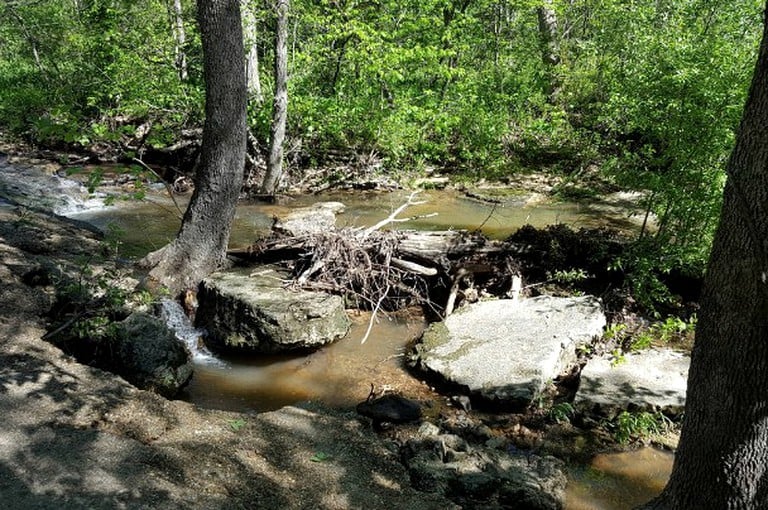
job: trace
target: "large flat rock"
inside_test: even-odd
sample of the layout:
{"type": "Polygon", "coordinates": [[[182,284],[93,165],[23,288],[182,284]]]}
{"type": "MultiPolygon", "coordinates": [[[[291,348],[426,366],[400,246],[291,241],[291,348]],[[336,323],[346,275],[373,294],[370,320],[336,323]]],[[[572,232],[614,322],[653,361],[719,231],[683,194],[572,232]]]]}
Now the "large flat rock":
{"type": "Polygon", "coordinates": [[[685,403],[688,370],[690,363],[690,357],[682,353],[668,349],[651,349],[634,353],[626,354],[623,361],[617,364],[610,356],[591,359],[582,370],[580,386],[573,405],[579,410],[593,414],[610,415],[630,407],[652,411],[662,410],[673,415],[683,411],[685,403]]]}
{"type": "Polygon", "coordinates": [[[601,334],[606,321],[599,300],[591,296],[565,298],[544,296],[514,302],[510,300],[484,301],[463,308],[443,322],[432,324],[426,331],[416,349],[415,362],[416,366],[452,386],[457,386],[476,397],[507,407],[526,406],[541,393],[546,384],[576,362],[576,348],[601,334]]]}
{"type": "Polygon", "coordinates": [[[196,324],[209,332],[206,343],[211,348],[222,351],[271,353],[309,350],[332,342],[346,335],[350,325],[341,297],[324,293],[287,288],[282,283],[288,279],[288,275],[268,266],[252,270],[214,273],[202,282],[198,296],[199,304],[196,324]]]}

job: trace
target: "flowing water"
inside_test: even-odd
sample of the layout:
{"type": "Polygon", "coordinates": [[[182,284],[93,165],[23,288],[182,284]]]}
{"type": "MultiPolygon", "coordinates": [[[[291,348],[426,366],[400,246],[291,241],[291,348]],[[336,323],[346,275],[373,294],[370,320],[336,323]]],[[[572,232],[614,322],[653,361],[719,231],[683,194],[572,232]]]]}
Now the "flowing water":
{"type": "MultiPolygon", "coordinates": [[[[423,230],[480,229],[489,237],[500,239],[509,235],[525,224],[541,227],[552,224],[561,223],[577,227],[612,227],[627,231],[637,229],[641,218],[632,196],[616,194],[607,200],[588,203],[559,202],[553,203],[536,203],[512,197],[499,204],[489,204],[465,197],[457,191],[434,191],[423,192],[419,197],[423,204],[410,207],[402,214],[402,218],[421,217],[413,220],[397,224],[397,228],[423,230]],[[423,217],[433,213],[437,216],[423,217]]],[[[346,211],[337,218],[337,226],[363,227],[372,225],[384,218],[408,199],[409,192],[396,191],[387,193],[339,192],[299,196],[286,200],[283,204],[242,203],[238,206],[230,243],[231,247],[241,247],[249,245],[269,232],[275,216],[280,216],[295,208],[308,206],[321,201],[338,201],[346,204],[346,211]]],[[[167,243],[177,233],[181,215],[170,200],[160,195],[154,195],[142,202],[123,202],[119,208],[89,210],[73,215],[106,230],[110,225],[122,231],[127,256],[140,256],[167,243]]],[[[187,205],[183,196],[178,200],[181,209],[187,205]]]]}

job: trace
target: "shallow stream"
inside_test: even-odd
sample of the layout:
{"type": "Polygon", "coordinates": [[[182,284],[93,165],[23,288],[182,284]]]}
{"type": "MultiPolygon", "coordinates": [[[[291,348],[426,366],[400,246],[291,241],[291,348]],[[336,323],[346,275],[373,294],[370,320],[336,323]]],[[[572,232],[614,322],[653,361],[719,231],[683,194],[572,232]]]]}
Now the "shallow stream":
{"type": "MultiPolygon", "coordinates": [[[[181,398],[204,407],[242,411],[265,411],[306,400],[319,400],[330,406],[349,407],[366,398],[372,384],[379,388],[408,389],[409,395],[436,398],[429,388],[413,378],[404,367],[403,356],[410,343],[419,336],[424,326],[423,319],[418,315],[379,316],[365,345],[360,343],[371,315],[362,313],[352,317],[353,327],[345,338],[312,354],[301,356],[264,356],[249,358],[221,358],[197,352],[195,376],[181,398]]],[[[541,227],[555,223],[565,223],[577,228],[607,226],[627,230],[636,229],[640,219],[636,209],[627,208],[627,198],[619,196],[613,200],[591,203],[542,203],[525,196],[512,196],[495,205],[466,198],[456,191],[431,191],[421,194],[425,204],[410,208],[403,214],[410,217],[436,212],[438,216],[401,223],[398,227],[424,230],[477,229],[494,238],[504,238],[526,223],[541,227]],[[630,217],[627,210],[635,210],[635,217],[630,217]]],[[[605,510],[626,509],[649,499],[661,490],[671,469],[672,455],[647,448],[632,452],[596,456],[588,466],[571,466],[567,510],[605,510]]],[[[348,207],[336,223],[341,226],[369,226],[386,217],[408,198],[407,192],[378,193],[340,192],[294,198],[282,204],[241,204],[238,209],[231,242],[232,247],[247,246],[270,230],[273,216],[320,201],[340,201],[348,207]]],[[[171,200],[155,194],[145,202],[125,202],[116,207],[89,210],[71,215],[105,230],[116,226],[121,232],[124,257],[137,257],[168,242],[175,235],[180,222],[171,200]]],[[[192,331],[190,345],[196,347],[196,332],[192,331]]]]}

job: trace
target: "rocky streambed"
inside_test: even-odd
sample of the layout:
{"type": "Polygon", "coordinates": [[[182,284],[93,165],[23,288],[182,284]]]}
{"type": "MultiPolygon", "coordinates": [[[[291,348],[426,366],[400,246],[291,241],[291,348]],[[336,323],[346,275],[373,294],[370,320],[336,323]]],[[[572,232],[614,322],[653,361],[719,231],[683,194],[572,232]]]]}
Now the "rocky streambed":
{"type": "MultiPolygon", "coordinates": [[[[413,359],[437,385],[444,375],[450,406],[426,392],[419,395],[423,412],[418,422],[375,433],[354,411],[332,410],[316,404],[259,414],[204,410],[139,390],[112,374],[80,365],[41,339],[49,328],[45,314],[56,302],[56,283],[81,279],[84,259],[93,274],[113,274],[115,268],[92,257],[103,248],[95,235],[64,221],[9,203],[0,208],[2,231],[2,324],[4,335],[0,405],[9,418],[0,431],[0,441],[11,446],[1,462],[10,482],[0,482],[0,492],[23,505],[106,508],[115,506],[215,508],[223,505],[266,508],[384,508],[394,504],[404,508],[463,507],[506,508],[561,508],[564,504],[564,463],[546,454],[558,451],[543,444],[545,436],[528,425],[546,418],[504,414],[484,415],[468,411],[474,405],[528,406],[543,396],[550,383],[574,363],[574,352],[589,339],[575,339],[567,332],[540,329],[563,310],[544,306],[534,323],[538,334],[555,339],[538,355],[519,345],[503,345],[487,332],[518,328],[526,320],[501,314],[519,307],[520,302],[482,303],[437,326],[442,336],[433,331],[413,359]],[[531,359],[538,368],[515,383],[506,372],[505,360],[531,359]],[[471,377],[456,376],[456,369],[464,364],[471,377]],[[459,355],[475,358],[474,366],[459,355]],[[483,371],[494,380],[482,380],[483,371]],[[38,406],[25,405],[34,398],[38,406]]],[[[311,307],[299,306],[305,320],[323,316],[311,307]]],[[[592,405],[588,399],[580,404],[585,411],[592,405]]],[[[619,378],[619,387],[633,384],[619,378]]],[[[587,308],[596,306],[586,298],[587,308]]],[[[604,388],[602,381],[591,386],[604,388]]]]}

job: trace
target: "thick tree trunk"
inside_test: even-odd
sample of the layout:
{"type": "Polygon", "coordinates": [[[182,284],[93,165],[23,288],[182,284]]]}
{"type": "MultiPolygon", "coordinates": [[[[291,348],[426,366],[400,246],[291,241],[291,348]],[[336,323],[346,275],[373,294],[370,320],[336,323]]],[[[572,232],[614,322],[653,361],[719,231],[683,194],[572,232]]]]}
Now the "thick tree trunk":
{"type": "Polygon", "coordinates": [[[186,43],[186,34],[183,21],[183,13],[181,0],[173,0],[174,35],[176,40],[175,53],[176,57],[175,62],[178,74],[181,81],[185,81],[188,79],[187,60],[185,47],[186,43]]]}
{"type": "Polygon", "coordinates": [[[662,495],[643,508],[665,509],[768,509],[768,319],[768,22],[764,31],[758,62],[735,146],[727,167],[728,177],[720,223],[715,238],[706,278],[689,377],[685,419],[671,479],[662,495]]]}
{"type": "Polygon", "coordinates": [[[266,174],[260,192],[266,195],[272,195],[276,193],[283,170],[283,147],[285,136],[288,97],[287,90],[287,21],[289,6],[289,0],[277,0],[276,10],[277,16],[277,24],[275,40],[275,89],[273,113],[270,141],[269,155],[266,174]]]}
{"type": "Polygon", "coordinates": [[[246,59],[246,81],[249,98],[257,105],[261,105],[264,100],[260,81],[257,36],[257,21],[250,7],[244,1],[243,6],[243,25],[245,45],[247,50],[246,59]]]}
{"type": "Polygon", "coordinates": [[[246,137],[246,95],[242,31],[238,0],[198,0],[198,20],[200,25],[204,56],[204,70],[206,86],[206,113],[200,162],[195,181],[195,189],[176,239],[165,247],[148,255],[143,261],[144,265],[154,266],[149,275],[150,282],[167,287],[173,294],[194,286],[223,261],[243,177],[246,137]]]}

